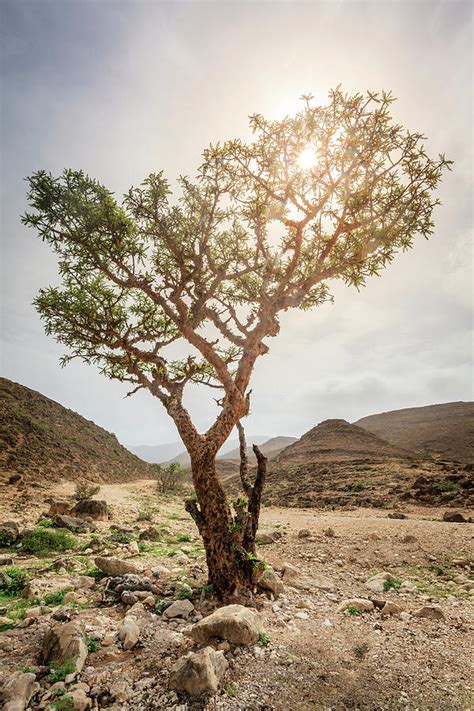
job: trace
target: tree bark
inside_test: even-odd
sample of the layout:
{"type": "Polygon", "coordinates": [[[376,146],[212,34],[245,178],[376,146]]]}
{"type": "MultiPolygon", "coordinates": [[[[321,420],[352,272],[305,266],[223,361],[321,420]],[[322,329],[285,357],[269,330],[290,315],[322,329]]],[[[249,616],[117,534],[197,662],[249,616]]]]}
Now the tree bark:
{"type": "MultiPolygon", "coordinates": [[[[255,574],[258,563],[255,559],[255,535],[258,522],[258,510],[255,523],[253,514],[249,510],[234,516],[217,473],[214,454],[204,448],[191,455],[193,481],[197,500],[191,499],[186,502],[186,508],[193,518],[198,528],[205,547],[209,581],[214,587],[216,593],[223,601],[234,601],[249,597],[254,586],[255,574]]],[[[260,503],[260,496],[255,497],[251,494],[248,505],[252,505],[253,513],[260,503]]]]}

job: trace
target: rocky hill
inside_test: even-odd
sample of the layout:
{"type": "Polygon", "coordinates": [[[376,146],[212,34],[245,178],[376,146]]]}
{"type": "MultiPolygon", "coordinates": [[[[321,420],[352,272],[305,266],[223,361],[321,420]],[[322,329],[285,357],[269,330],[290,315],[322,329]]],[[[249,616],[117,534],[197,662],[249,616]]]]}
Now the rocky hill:
{"type": "MultiPolygon", "coordinates": [[[[259,448],[264,455],[269,459],[273,459],[286,448],[297,441],[297,438],[285,436],[278,436],[267,440],[261,444],[259,444],[259,448]]],[[[236,461],[240,462],[240,451],[239,447],[237,447],[219,457],[219,459],[224,459],[230,461],[236,461]]],[[[250,461],[256,461],[252,446],[247,446],[247,455],[250,461]]]]}
{"type": "MultiPolygon", "coordinates": [[[[392,444],[358,426],[342,420],[326,420],[303,435],[298,441],[286,448],[268,464],[268,475],[264,498],[266,504],[302,507],[367,506],[390,507],[404,500],[431,505],[462,505],[473,502],[473,483],[469,464],[465,465],[448,460],[435,461],[428,457],[420,457],[407,450],[392,444]]],[[[229,488],[238,486],[238,476],[226,477],[229,488]]]]}
{"type": "Polygon", "coordinates": [[[54,482],[64,478],[98,482],[115,482],[150,477],[152,472],[151,467],[130,452],[118,442],[115,436],[69,409],[33,390],[4,378],[0,378],[0,471],[6,478],[16,473],[23,474],[25,481],[54,482]]]}
{"type": "Polygon", "coordinates": [[[403,409],[372,415],[358,420],[355,424],[397,446],[405,448],[422,455],[431,455],[466,462],[474,462],[474,402],[453,402],[420,407],[403,409]]]}

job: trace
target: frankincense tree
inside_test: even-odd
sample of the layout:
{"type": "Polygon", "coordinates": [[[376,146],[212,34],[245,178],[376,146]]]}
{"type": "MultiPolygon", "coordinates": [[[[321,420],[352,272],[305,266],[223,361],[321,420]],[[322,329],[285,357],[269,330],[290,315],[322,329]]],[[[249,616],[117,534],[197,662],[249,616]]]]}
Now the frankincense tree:
{"type": "Polygon", "coordinates": [[[173,419],[190,456],[196,500],[186,502],[205,544],[210,581],[222,598],[229,599],[254,585],[255,540],[265,468],[264,458],[257,449],[258,473],[252,483],[247,467],[241,466],[242,484],[246,496],[231,505],[216,472],[215,456],[235,426],[249,413],[249,382],[256,360],[268,352],[268,339],[279,334],[279,314],[292,308],[309,309],[330,300],[329,280],[341,280],[360,288],[369,276],[378,274],[399,251],[411,248],[415,235],[429,236],[433,229],[432,212],[439,201],[433,197],[444,169],[451,166],[442,154],[434,160],[425,153],[423,134],[409,132],[391,119],[391,94],[345,95],[339,88],[329,94],[329,104],[317,107],[310,96],[303,97],[302,111],[280,121],[270,121],[259,115],[251,116],[252,143],[233,140],[207,148],[196,178],[181,177],[178,198],[172,203],[169,185],[162,173],[153,174],[117,202],[111,192],[81,171],[66,170],[58,178],[41,170],[28,178],[30,211],[23,216],[24,223],[35,228],[57,253],[61,286],[41,289],[35,303],[49,333],[68,348],[63,363],[75,358],[97,366],[106,377],[131,384],[131,393],[144,388],[157,397],[173,419]],[[199,433],[183,403],[184,388],[194,382],[220,390],[216,419],[206,432],[199,433]],[[181,341],[188,349],[182,358],[170,357],[181,341]]]}

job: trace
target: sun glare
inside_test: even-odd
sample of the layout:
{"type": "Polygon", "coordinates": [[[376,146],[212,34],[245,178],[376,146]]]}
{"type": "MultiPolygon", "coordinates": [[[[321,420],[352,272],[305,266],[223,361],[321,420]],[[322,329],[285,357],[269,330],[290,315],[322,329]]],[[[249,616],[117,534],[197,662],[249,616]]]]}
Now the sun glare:
{"type": "Polygon", "coordinates": [[[300,168],[307,170],[313,168],[316,163],[316,154],[315,149],[311,146],[307,146],[301,153],[298,157],[297,161],[300,168]]]}

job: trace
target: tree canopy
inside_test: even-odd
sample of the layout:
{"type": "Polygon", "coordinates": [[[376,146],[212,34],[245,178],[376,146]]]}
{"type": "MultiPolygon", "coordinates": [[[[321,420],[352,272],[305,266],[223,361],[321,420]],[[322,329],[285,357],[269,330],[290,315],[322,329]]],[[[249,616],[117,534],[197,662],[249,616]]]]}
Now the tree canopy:
{"type": "Polygon", "coordinates": [[[76,358],[98,366],[105,376],[131,384],[131,393],[144,387],[158,397],[174,420],[188,449],[199,436],[183,404],[184,388],[192,382],[220,389],[221,411],[204,437],[215,452],[248,409],[248,385],[256,359],[268,351],[267,338],[279,334],[278,314],[291,308],[308,309],[330,300],[330,280],[338,279],[358,288],[392,261],[398,251],[410,248],[417,233],[427,238],[433,230],[432,211],[439,201],[433,197],[444,169],[451,166],[443,155],[430,159],[425,150],[425,136],[407,131],[391,119],[391,93],[346,95],[339,88],[331,92],[327,106],[315,106],[311,96],[304,97],[300,113],[273,122],[256,113],[249,119],[254,141],[231,140],[206,149],[196,178],[180,177],[179,193],[173,202],[169,184],[162,172],[150,175],[139,187],[131,188],[120,204],[110,191],[83,172],[69,169],[57,177],[40,170],[28,178],[30,211],[21,218],[52,246],[58,257],[61,285],[41,289],[35,303],[49,333],[68,348],[62,363],[76,358]],[[191,349],[183,358],[170,355],[183,340],[191,349]]]}

